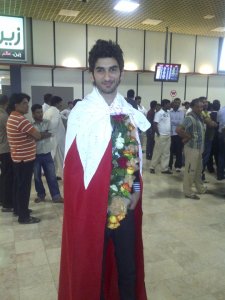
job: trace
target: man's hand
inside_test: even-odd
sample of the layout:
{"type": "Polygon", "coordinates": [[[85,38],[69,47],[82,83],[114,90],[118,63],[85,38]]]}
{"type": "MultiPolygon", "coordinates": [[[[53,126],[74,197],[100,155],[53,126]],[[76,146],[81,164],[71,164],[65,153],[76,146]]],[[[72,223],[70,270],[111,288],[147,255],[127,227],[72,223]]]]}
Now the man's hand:
{"type": "Polygon", "coordinates": [[[129,209],[134,210],[140,198],[140,194],[142,193],[139,192],[133,192],[135,193],[131,194],[131,202],[129,208],[129,209]]]}
{"type": "Polygon", "coordinates": [[[51,133],[50,133],[46,131],[45,132],[41,132],[41,139],[45,139],[51,137],[51,133]]]}

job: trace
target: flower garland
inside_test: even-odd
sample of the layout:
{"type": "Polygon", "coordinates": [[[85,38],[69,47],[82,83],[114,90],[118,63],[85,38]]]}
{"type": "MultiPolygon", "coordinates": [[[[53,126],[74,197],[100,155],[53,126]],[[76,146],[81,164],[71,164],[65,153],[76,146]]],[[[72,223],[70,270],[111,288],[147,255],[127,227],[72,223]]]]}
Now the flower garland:
{"type": "Polygon", "coordinates": [[[133,173],[139,169],[138,145],[138,141],[136,139],[136,135],[135,128],[131,122],[129,116],[121,114],[119,115],[111,115],[111,122],[113,130],[112,135],[112,169],[108,202],[108,228],[115,229],[120,226],[120,221],[124,219],[131,200],[131,196],[132,188],[135,177],[133,173]]]}

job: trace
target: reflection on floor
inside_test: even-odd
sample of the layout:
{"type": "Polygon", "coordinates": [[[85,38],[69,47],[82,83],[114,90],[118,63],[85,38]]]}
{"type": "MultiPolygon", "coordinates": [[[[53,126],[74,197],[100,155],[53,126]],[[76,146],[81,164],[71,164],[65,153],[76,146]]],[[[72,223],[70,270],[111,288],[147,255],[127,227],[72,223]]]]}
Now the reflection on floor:
{"type": "MultiPolygon", "coordinates": [[[[184,198],[182,192],[182,174],[164,175],[157,171],[155,175],[149,173],[148,162],[144,162],[144,170],[143,174],[144,184],[143,208],[144,212],[143,229],[145,257],[146,286],[149,300],[225,300],[225,182],[215,180],[213,176],[208,175],[207,179],[211,182],[206,185],[212,193],[203,195],[199,201],[184,198]]],[[[34,204],[35,193],[33,191],[30,206],[33,210],[33,215],[43,219],[39,224],[27,225],[18,224],[16,218],[9,213],[0,213],[0,300],[57,300],[57,287],[59,267],[62,215],[63,206],[59,204],[52,204],[50,200],[45,203],[34,204]]]]}

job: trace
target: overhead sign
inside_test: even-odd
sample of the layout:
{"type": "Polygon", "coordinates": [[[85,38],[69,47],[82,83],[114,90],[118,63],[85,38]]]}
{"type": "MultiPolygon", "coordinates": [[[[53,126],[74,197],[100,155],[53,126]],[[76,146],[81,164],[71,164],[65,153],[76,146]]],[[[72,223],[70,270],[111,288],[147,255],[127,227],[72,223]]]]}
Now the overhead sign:
{"type": "Polygon", "coordinates": [[[25,37],[24,18],[22,17],[18,17],[0,16],[0,60],[26,61],[25,41],[25,37]]]}

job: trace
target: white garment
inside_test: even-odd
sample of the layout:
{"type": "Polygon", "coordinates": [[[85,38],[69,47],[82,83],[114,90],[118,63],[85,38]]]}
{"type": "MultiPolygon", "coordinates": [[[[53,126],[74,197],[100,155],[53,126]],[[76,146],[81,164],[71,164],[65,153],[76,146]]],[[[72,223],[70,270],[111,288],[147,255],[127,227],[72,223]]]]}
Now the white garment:
{"type": "MultiPolygon", "coordinates": [[[[83,101],[79,102],[72,110],[69,116],[68,122],[66,139],[65,156],[69,150],[75,138],[76,138],[77,147],[83,168],[84,172],[84,185],[86,189],[95,173],[104,154],[111,138],[112,130],[110,119],[110,114],[124,114],[129,115],[131,121],[135,127],[145,131],[151,126],[150,124],[144,115],[127,103],[123,96],[118,93],[110,106],[109,106],[101,95],[95,86],[92,93],[86,96],[83,101]]],[[[142,158],[142,153],[139,138],[137,133],[137,139],[139,142],[139,157],[142,158]]],[[[140,172],[141,170],[141,161],[140,163],[140,172]]]]}
{"type": "Polygon", "coordinates": [[[138,110],[144,114],[146,116],[147,115],[147,111],[144,106],[140,105],[138,105],[138,110]]]}
{"type": "Polygon", "coordinates": [[[154,122],[158,123],[158,130],[160,135],[170,135],[171,133],[171,126],[170,113],[169,109],[168,111],[163,111],[165,110],[161,109],[155,114],[154,121],[154,122]]]}
{"type": "Polygon", "coordinates": [[[45,113],[50,107],[51,106],[46,103],[45,102],[42,106],[43,113],[45,113]]]}
{"type": "Polygon", "coordinates": [[[51,140],[52,146],[52,151],[51,153],[53,158],[55,162],[56,172],[60,177],[63,177],[63,166],[65,147],[65,138],[66,132],[61,117],[60,112],[56,107],[52,106],[44,113],[44,119],[46,119],[50,121],[49,132],[53,133],[52,134],[51,140]]]}
{"type": "Polygon", "coordinates": [[[60,112],[60,113],[62,117],[62,118],[67,120],[71,111],[72,110],[67,108],[63,110],[60,112]]]}

